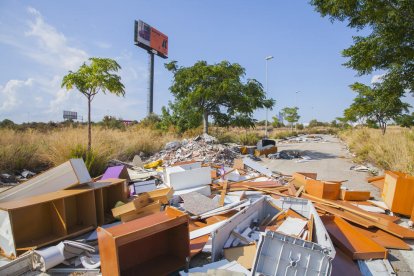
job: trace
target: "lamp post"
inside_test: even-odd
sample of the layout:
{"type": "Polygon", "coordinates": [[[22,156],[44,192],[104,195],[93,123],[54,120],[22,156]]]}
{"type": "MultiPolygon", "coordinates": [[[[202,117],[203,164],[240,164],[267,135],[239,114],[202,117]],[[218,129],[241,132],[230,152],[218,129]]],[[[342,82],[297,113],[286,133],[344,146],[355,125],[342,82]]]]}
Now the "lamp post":
{"type": "MultiPolygon", "coordinates": [[[[268,61],[274,58],[273,56],[268,56],[265,58],[266,68],[266,98],[268,95],[268,61]]],[[[268,136],[268,108],[266,108],[266,113],[265,130],[265,138],[269,137],[268,136]]]]}

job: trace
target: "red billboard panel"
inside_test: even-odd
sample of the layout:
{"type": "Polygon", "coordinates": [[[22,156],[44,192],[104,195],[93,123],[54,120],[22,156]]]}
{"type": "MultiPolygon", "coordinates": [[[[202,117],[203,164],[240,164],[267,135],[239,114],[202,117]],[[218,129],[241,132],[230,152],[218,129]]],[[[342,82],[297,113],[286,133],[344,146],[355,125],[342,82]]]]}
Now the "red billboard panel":
{"type": "Polygon", "coordinates": [[[161,57],[166,58],[168,57],[168,36],[167,36],[144,22],[140,20],[135,22],[135,35],[134,40],[136,45],[149,51],[154,50],[157,52],[156,54],[161,57]]]}

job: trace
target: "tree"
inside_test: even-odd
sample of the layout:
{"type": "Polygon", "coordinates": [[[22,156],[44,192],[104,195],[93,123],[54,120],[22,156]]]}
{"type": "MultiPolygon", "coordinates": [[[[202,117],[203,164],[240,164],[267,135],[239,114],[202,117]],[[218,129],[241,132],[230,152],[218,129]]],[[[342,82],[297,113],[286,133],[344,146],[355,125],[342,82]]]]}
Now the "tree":
{"type": "Polygon", "coordinates": [[[398,116],[394,119],[397,124],[402,127],[408,127],[406,128],[413,127],[414,125],[414,112],[412,112],[410,116],[410,114],[403,114],[399,116],[398,116]]]}
{"type": "Polygon", "coordinates": [[[291,130],[293,130],[293,124],[297,122],[300,118],[300,116],[298,114],[298,107],[286,107],[282,109],[283,118],[288,122],[289,122],[291,126],[291,130]]]}
{"type": "Polygon", "coordinates": [[[344,118],[349,121],[355,122],[359,120],[360,122],[364,121],[373,127],[375,122],[385,135],[387,124],[390,120],[395,119],[404,112],[407,112],[410,105],[401,101],[401,97],[404,92],[402,86],[398,85],[394,87],[389,87],[387,83],[374,83],[371,87],[358,82],[351,85],[350,88],[358,94],[349,108],[344,111],[344,118]]]}
{"type": "Polygon", "coordinates": [[[213,119],[215,124],[221,126],[228,126],[232,125],[246,127],[254,126],[255,120],[252,118],[254,110],[261,108],[271,108],[274,104],[274,99],[266,99],[262,86],[257,80],[249,79],[244,84],[241,79],[245,77],[245,69],[236,63],[231,64],[227,61],[223,61],[217,64],[208,65],[206,61],[200,61],[189,67],[178,67],[176,61],[172,61],[164,66],[175,75],[170,90],[175,98],[174,102],[169,105],[172,114],[165,116],[172,120],[177,126],[183,129],[196,127],[203,121],[203,132],[208,134],[209,116],[213,119]]]}
{"type": "Polygon", "coordinates": [[[70,71],[67,75],[63,77],[61,86],[66,88],[68,90],[75,88],[87,98],[88,104],[88,151],[91,151],[91,144],[92,140],[91,135],[91,103],[93,99],[100,91],[105,94],[107,91],[118,96],[125,96],[124,86],[121,82],[121,77],[111,72],[117,72],[122,67],[114,60],[106,58],[89,58],[90,64],[83,63],[83,65],[75,72],[70,71]]]}
{"type": "Polygon", "coordinates": [[[405,89],[414,92],[414,29],[413,25],[414,19],[414,5],[412,0],[396,0],[392,1],[376,0],[354,0],[350,1],[336,0],[311,0],[310,2],[322,16],[329,16],[331,20],[347,21],[349,27],[359,30],[363,29],[371,33],[366,36],[358,36],[354,37],[354,45],[343,51],[343,55],[350,59],[343,65],[358,71],[359,75],[369,74],[376,70],[385,70],[386,72],[382,78],[384,82],[397,82],[405,89]]]}
{"type": "Polygon", "coordinates": [[[278,117],[274,116],[271,118],[273,119],[272,126],[275,128],[279,128],[285,126],[282,124],[284,123],[280,121],[278,117]]]}

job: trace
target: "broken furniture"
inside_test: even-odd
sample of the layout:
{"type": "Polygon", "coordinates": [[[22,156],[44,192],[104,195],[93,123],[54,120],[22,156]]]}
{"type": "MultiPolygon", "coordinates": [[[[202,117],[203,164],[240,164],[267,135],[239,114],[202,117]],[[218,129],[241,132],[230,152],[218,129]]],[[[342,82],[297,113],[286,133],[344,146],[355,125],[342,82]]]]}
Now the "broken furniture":
{"type": "Polygon", "coordinates": [[[79,235],[92,230],[98,225],[114,220],[111,210],[117,201],[122,201],[126,200],[126,185],[125,180],[119,179],[107,179],[70,189],[53,192],[18,200],[0,203],[0,248],[4,255],[13,258],[22,253],[30,249],[38,248],[58,241],[79,235]]]}
{"type": "Polygon", "coordinates": [[[179,166],[167,167],[164,172],[164,181],[166,185],[174,189],[174,194],[178,195],[194,191],[201,193],[207,196],[210,195],[210,187],[207,185],[211,183],[211,167],[202,167],[200,162],[193,162],[195,163],[183,164],[179,166]]]}
{"type": "Polygon", "coordinates": [[[317,178],[317,174],[315,173],[297,172],[292,174],[292,181],[291,179],[290,183],[294,184],[296,188],[300,188],[301,186],[305,186],[306,184],[307,179],[312,179],[316,180],[317,178]]]}
{"type": "Polygon", "coordinates": [[[118,165],[120,166],[116,166],[108,167],[100,179],[102,180],[114,178],[120,179],[124,179],[128,181],[128,182],[131,180],[126,166],[124,165],[118,165]]]}
{"type": "Polygon", "coordinates": [[[385,171],[385,178],[382,192],[381,196],[384,201],[390,209],[393,212],[408,216],[411,216],[414,205],[414,177],[407,174],[395,171],[385,171]]]}
{"type": "Polygon", "coordinates": [[[0,240],[0,247],[4,255],[13,258],[27,250],[37,248],[88,232],[94,229],[97,225],[96,211],[94,201],[94,191],[87,188],[82,189],[64,190],[45,194],[16,201],[0,203],[0,219],[1,223],[0,240]]]}
{"type": "Polygon", "coordinates": [[[305,188],[306,193],[323,199],[331,199],[335,200],[339,198],[341,183],[339,182],[330,182],[311,179],[307,179],[306,181],[305,188]]]}
{"type": "Polygon", "coordinates": [[[258,248],[251,273],[251,275],[305,275],[309,276],[330,275],[332,268],[332,259],[328,251],[323,247],[317,244],[307,241],[270,231],[268,231],[263,235],[261,235],[258,245],[258,248]]]}
{"type": "Polygon", "coordinates": [[[188,216],[174,208],[167,207],[165,211],[150,215],[108,228],[97,227],[98,239],[101,262],[102,275],[166,275],[184,267],[187,263],[187,259],[190,255],[189,246],[188,216]]]}
{"type": "Polygon", "coordinates": [[[340,198],[341,200],[352,201],[365,201],[370,199],[370,192],[368,191],[357,191],[345,190],[341,190],[340,194],[340,198]]]}
{"type": "Polygon", "coordinates": [[[81,184],[91,182],[92,180],[86,167],[83,159],[70,159],[70,160],[58,166],[44,172],[19,185],[0,193],[0,202],[4,202],[14,200],[19,200],[25,198],[40,195],[65,189],[81,184]]]}

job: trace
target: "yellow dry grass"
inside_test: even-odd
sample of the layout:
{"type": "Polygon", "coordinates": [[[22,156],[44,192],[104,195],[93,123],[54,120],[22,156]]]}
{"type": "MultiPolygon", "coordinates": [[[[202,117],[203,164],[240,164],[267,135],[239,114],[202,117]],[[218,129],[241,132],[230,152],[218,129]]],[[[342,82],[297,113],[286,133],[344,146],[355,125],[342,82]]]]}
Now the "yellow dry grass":
{"type": "MultiPolygon", "coordinates": [[[[69,127],[45,132],[41,132],[36,130],[22,131],[17,131],[10,129],[0,129],[0,171],[11,171],[25,169],[39,170],[39,168],[44,168],[61,164],[78,153],[84,151],[87,140],[87,131],[86,127],[82,127],[76,128],[69,127]]],[[[111,159],[131,160],[135,154],[142,152],[149,154],[158,151],[164,146],[166,142],[178,139],[178,136],[170,132],[164,133],[150,128],[134,127],[128,128],[124,131],[115,129],[106,129],[99,127],[93,127],[92,132],[92,145],[95,161],[104,164],[111,159]]]]}
{"type": "Polygon", "coordinates": [[[382,135],[381,131],[376,129],[366,129],[368,128],[348,130],[344,131],[339,134],[341,138],[346,142],[352,152],[356,154],[356,162],[370,162],[383,169],[400,171],[411,174],[414,174],[414,130],[396,127],[389,127],[384,135],[382,135]]]}

